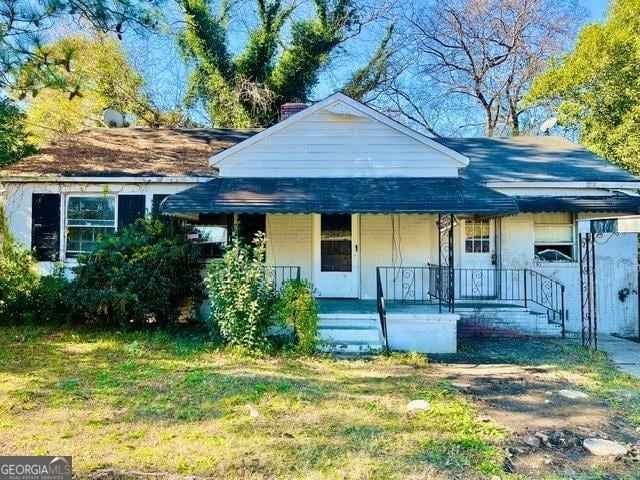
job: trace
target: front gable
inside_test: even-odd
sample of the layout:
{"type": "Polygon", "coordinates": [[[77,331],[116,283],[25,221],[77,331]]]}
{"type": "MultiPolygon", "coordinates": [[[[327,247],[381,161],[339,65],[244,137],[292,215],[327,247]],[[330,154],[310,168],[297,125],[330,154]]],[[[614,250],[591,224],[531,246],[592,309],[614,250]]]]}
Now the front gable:
{"type": "Polygon", "coordinates": [[[220,176],[233,177],[458,177],[458,169],[469,164],[466,157],[342,94],[337,93],[223,152],[210,159],[210,165],[219,168],[220,176]]]}

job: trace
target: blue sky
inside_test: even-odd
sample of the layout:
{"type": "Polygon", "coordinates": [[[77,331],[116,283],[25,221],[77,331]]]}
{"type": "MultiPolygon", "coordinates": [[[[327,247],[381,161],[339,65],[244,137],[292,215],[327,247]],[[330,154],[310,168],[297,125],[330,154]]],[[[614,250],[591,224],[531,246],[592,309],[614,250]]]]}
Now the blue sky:
{"type": "Polygon", "coordinates": [[[603,20],[608,5],[608,1],[604,0],[585,0],[581,2],[589,11],[592,20],[603,20]]]}
{"type": "MultiPolygon", "coordinates": [[[[125,45],[131,61],[135,67],[142,71],[148,82],[150,94],[157,100],[158,106],[164,108],[174,108],[181,105],[184,88],[188,74],[188,69],[182,62],[173,37],[168,35],[153,35],[147,39],[125,37],[125,45]]],[[[321,75],[319,83],[314,92],[313,99],[320,99],[339,89],[351,72],[366,62],[374,47],[372,38],[379,38],[384,32],[380,31],[374,33],[370,32],[355,40],[350,48],[352,54],[346,58],[341,58],[339,62],[335,62],[321,75]]],[[[580,0],[579,4],[587,9],[589,14],[584,23],[604,20],[608,4],[608,0],[580,0]]],[[[193,112],[195,121],[205,123],[207,119],[197,110],[193,112]]],[[[175,11],[169,14],[179,19],[179,13],[175,11]]],[[[231,42],[240,47],[242,42],[231,42]]],[[[231,35],[233,41],[234,36],[239,39],[237,35],[231,35]]]]}

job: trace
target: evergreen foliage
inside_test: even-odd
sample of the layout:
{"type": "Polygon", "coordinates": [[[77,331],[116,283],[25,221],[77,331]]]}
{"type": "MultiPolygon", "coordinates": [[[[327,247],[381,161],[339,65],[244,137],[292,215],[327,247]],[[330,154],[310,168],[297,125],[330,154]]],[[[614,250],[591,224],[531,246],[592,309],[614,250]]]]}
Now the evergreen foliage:
{"type": "Polygon", "coordinates": [[[577,129],[581,143],[601,155],[636,173],[640,173],[640,0],[617,0],[612,3],[605,23],[593,23],[582,29],[575,48],[572,52],[551,62],[544,74],[537,78],[528,94],[527,100],[531,103],[546,105],[557,111],[561,125],[577,129]]]}
{"type": "MultiPolygon", "coordinates": [[[[219,127],[256,127],[269,126],[277,121],[279,108],[284,102],[306,102],[317,83],[319,74],[328,64],[337,47],[350,37],[357,34],[360,24],[354,0],[313,0],[313,17],[294,19],[292,15],[296,7],[296,3],[286,3],[281,0],[255,0],[257,26],[250,31],[245,45],[237,55],[232,55],[229,45],[230,4],[222,1],[219,12],[215,13],[207,0],[179,0],[184,12],[186,27],[179,37],[179,44],[186,59],[194,64],[186,99],[188,106],[201,102],[206,108],[214,124],[219,127]]],[[[372,61],[348,85],[361,97],[378,85],[374,82],[377,71],[384,70],[389,59],[387,51],[388,38],[372,61]]]]}
{"type": "Polygon", "coordinates": [[[22,158],[35,152],[35,147],[29,140],[25,125],[25,114],[11,99],[5,98],[0,98],[0,168],[8,165],[22,158]]]}
{"type": "Polygon", "coordinates": [[[187,239],[187,230],[179,225],[155,219],[140,219],[135,223],[123,229],[116,235],[101,239],[92,253],[79,258],[79,265],[74,269],[75,277],[71,284],[69,302],[77,320],[90,323],[130,327],[157,326],[161,328],[171,327],[178,321],[181,315],[200,302],[203,298],[201,273],[202,261],[198,246],[187,239]]]}

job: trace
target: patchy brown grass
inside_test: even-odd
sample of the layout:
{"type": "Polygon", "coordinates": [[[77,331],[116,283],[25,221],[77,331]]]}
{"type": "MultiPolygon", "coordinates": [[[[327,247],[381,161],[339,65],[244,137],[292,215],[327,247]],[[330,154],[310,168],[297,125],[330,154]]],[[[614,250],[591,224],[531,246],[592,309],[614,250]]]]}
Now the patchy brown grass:
{"type": "MultiPolygon", "coordinates": [[[[354,359],[266,357],[252,358],[218,350],[201,338],[160,334],[127,334],[65,329],[61,330],[0,328],[0,454],[73,454],[76,473],[83,474],[106,468],[203,476],[224,479],[313,479],[317,478],[364,479],[535,478],[619,478],[635,470],[629,462],[596,462],[582,454],[554,464],[533,451],[507,461],[508,447],[517,445],[529,419],[539,418],[545,405],[544,390],[570,384],[593,392],[597,404],[590,412],[601,417],[595,425],[604,425],[617,414],[595,382],[599,375],[588,369],[560,362],[544,371],[529,371],[507,348],[500,358],[510,364],[478,375],[468,374],[482,354],[468,352],[460,364],[431,363],[421,355],[394,355],[390,358],[354,359]],[[433,408],[427,412],[408,415],[405,404],[414,399],[426,399],[433,408]],[[450,384],[457,379],[472,382],[471,394],[464,394],[450,384]],[[514,416],[522,402],[533,407],[514,416]],[[513,463],[521,470],[511,473],[503,469],[513,463]]],[[[556,351],[552,343],[545,351],[556,351]]],[[[627,422],[636,415],[631,410],[627,422]]]]}

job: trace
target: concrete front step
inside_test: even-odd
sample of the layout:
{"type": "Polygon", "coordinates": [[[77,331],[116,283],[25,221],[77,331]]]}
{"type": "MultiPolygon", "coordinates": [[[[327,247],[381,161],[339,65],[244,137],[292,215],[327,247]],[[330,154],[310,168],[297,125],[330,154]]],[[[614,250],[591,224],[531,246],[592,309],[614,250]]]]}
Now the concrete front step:
{"type": "Polygon", "coordinates": [[[378,323],[378,317],[370,314],[321,314],[319,317],[318,332],[323,344],[323,351],[350,353],[363,353],[380,350],[382,348],[378,323]]]}
{"type": "Polygon", "coordinates": [[[360,342],[342,343],[333,343],[330,342],[322,344],[320,350],[327,353],[348,354],[362,354],[379,353],[383,347],[379,342],[375,343],[360,342]]]}

